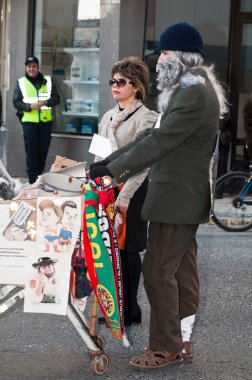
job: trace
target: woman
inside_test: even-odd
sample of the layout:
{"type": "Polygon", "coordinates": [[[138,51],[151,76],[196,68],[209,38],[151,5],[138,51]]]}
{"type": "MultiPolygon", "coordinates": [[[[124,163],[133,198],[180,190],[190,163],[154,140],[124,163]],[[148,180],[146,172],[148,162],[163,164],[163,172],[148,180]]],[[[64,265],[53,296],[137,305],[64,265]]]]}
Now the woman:
{"type": "MultiPolygon", "coordinates": [[[[148,92],[149,80],[149,69],[147,65],[137,57],[130,57],[117,62],[112,66],[111,75],[112,79],[108,81],[111,88],[113,98],[117,103],[115,107],[107,112],[102,118],[99,130],[100,135],[109,139],[113,152],[135,139],[140,133],[147,129],[152,127],[157,118],[156,112],[150,110],[143,105],[143,102],[146,98],[148,92]]],[[[123,279],[124,299],[124,324],[128,327],[132,322],[141,323],[141,310],[137,302],[137,294],[141,272],[141,259],[139,253],[146,248],[147,238],[147,223],[141,219],[141,210],[145,197],[148,183],[147,176],[147,169],[141,173],[129,179],[120,191],[116,199],[115,208],[117,212],[121,213],[126,212],[126,231],[125,248],[120,250],[123,279]]],[[[91,163],[90,170],[92,176],[92,170],[96,165],[91,163]]],[[[96,157],[95,161],[101,160],[101,157],[96,157]]],[[[102,163],[106,164],[106,160],[102,163]]]]}

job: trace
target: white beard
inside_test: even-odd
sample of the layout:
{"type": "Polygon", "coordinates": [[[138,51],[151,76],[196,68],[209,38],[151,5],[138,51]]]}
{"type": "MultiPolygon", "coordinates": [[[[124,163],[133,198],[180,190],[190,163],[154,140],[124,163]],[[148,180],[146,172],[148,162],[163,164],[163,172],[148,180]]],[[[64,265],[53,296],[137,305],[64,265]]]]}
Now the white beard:
{"type": "Polygon", "coordinates": [[[163,114],[166,110],[168,106],[170,100],[173,92],[172,89],[165,89],[159,94],[157,102],[157,108],[159,113],[163,114]]]}
{"type": "Polygon", "coordinates": [[[179,78],[182,71],[182,66],[178,58],[173,57],[173,60],[168,60],[161,64],[157,64],[156,70],[158,74],[157,80],[158,82],[157,89],[161,91],[158,97],[157,106],[159,112],[164,113],[168,105],[172,95],[173,90],[173,86],[177,83],[179,78]]]}
{"type": "Polygon", "coordinates": [[[178,80],[178,78],[182,71],[182,66],[178,58],[173,57],[173,58],[168,60],[161,64],[157,64],[156,69],[158,75],[157,79],[158,83],[157,89],[161,91],[164,89],[171,88],[178,80]]]}

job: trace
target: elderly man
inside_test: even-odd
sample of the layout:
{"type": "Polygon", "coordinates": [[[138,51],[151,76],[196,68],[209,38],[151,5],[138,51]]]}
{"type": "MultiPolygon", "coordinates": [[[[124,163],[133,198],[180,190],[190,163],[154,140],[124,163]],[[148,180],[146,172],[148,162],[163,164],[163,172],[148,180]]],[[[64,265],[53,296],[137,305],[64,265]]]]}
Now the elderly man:
{"type": "Polygon", "coordinates": [[[226,111],[227,105],[223,91],[215,76],[212,68],[204,64],[203,42],[199,32],[192,26],[186,23],[179,23],[169,27],[161,34],[159,47],[160,53],[157,66],[159,95],[158,104],[160,116],[154,128],[146,131],[133,142],[125,146],[107,157],[107,166],[92,166],[91,178],[108,175],[115,178],[118,183],[125,182],[128,178],[150,166],[149,178],[150,182],[142,213],[144,219],[150,221],[149,226],[148,245],[143,264],[144,283],[151,309],[149,335],[149,346],[142,355],[133,358],[130,363],[136,367],[149,368],[158,368],[193,356],[190,335],[199,299],[199,287],[196,261],[197,251],[196,234],[199,224],[207,222],[209,217],[210,203],[209,168],[215,138],[218,131],[219,120],[226,111]]]}

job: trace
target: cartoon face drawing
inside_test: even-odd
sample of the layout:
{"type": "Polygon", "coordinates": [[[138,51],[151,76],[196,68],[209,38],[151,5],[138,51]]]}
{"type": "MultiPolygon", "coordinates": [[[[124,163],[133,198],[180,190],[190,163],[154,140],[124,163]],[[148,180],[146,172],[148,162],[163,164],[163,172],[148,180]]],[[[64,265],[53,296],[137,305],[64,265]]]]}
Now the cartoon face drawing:
{"type": "Polygon", "coordinates": [[[77,206],[75,202],[71,201],[65,201],[61,206],[61,208],[63,212],[63,216],[61,220],[62,225],[63,225],[66,230],[72,231],[75,229],[76,223],[78,219],[78,215],[77,206]]]}
{"type": "Polygon", "coordinates": [[[55,269],[53,264],[48,264],[50,265],[42,266],[40,268],[40,272],[49,278],[55,273],[55,269]]]}
{"type": "Polygon", "coordinates": [[[14,223],[8,227],[4,232],[4,236],[9,240],[22,241],[26,240],[28,236],[28,232],[22,227],[18,226],[14,223]]]}
{"type": "Polygon", "coordinates": [[[63,214],[61,210],[58,206],[55,206],[53,202],[48,200],[45,201],[42,201],[39,206],[42,213],[41,218],[41,225],[44,227],[52,227],[56,225],[60,220],[63,214]]]}
{"type": "Polygon", "coordinates": [[[53,260],[49,257],[40,257],[37,262],[32,264],[33,267],[38,270],[38,275],[36,279],[30,280],[30,289],[32,290],[31,297],[32,303],[59,303],[60,299],[59,290],[57,286],[57,280],[55,276],[55,264],[58,260],[53,260]]]}
{"type": "Polygon", "coordinates": [[[48,199],[40,201],[39,207],[41,214],[41,220],[40,224],[44,230],[44,239],[45,247],[44,252],[49,252],[51,246],[55,252],[59,252],[58,247],[58,243],[60,227],[59,223],[63,215],[63,213],[60,207],[55,205],[53,201],[48,199]]]}

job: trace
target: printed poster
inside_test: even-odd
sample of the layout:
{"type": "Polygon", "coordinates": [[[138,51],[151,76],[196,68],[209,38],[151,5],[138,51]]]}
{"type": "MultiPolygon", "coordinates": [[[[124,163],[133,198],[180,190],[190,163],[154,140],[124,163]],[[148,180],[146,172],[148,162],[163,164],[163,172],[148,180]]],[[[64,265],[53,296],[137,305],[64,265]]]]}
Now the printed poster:
{"type": "Polygon", "coordinates": [[[81,229],[82,213],[82,197],[45,197],[29,200],[16,200],[0,203],[0,284],[25,285],[25,294],[24,311],[31,312],[61,314],[65,316],[67,309],[72,254],[81,229]]]}
{"type": "Polygon", "coordinates": [[[68,299],[71,264],[71,255],[64,253],[54,253],[47,256],[34,257],[27,271],[27,280],[25,289],[24,308],[24,312],[43,313],[49,313],[61,315],[66,315],[68,299]]]}
{"type": "Polygon", "coordinates": [[[65,252],[71,255],[80,232],[81,224],[81,197],[41,197],[37,199],[37,228],[36,251],[37,255],[41,256],[42,252],[46,256],[55,253],[60,253],[65,252]]]}
{"type": "Polygon", "coordinates": [[[25,291],[24,312],[47,313],[66,315],[68,299],[72,255],[81,227],[81,197],[41,197],[37,199],[37,224],[36,247],[36,256],[33,256],[27,271],[27,278],[25,291]]]}
{"type": "Polygon", "coordinates": [[[0,203],[0,284],[6,284],[21,285],[26,283],[26,269],[29,264],[29,257],[35,254],[36,234],[36,200],[27,200],[25,201],[19,200],[5,201],[4,203],[0,203]]]}

